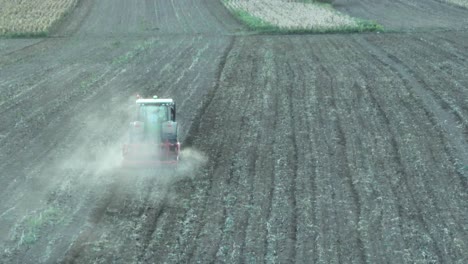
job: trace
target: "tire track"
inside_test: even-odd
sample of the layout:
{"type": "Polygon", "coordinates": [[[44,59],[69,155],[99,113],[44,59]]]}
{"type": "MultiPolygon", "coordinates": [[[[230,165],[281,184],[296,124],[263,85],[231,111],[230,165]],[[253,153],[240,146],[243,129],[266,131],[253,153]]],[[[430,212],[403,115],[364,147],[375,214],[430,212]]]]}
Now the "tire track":
{"type": "MultiPolygon", "coordinates": [[[[290,163],[292,167],[292,176],[290,190],[290,205],[291,203],[293,214],[292,212],[291,226],[289,231],[290,233],[289,237],[293,243],[290,254],[287,261],[295,262],[297,253],[296,251],[297,243],[298,218],[297,213],[298,210],[296,197],[297,197],[296,191],[297,187],[298,170],[299,166],[299,155],[296,131],[299,127],[297,123],[296,111],[295,111],[293,99],[296,98],[294,94],[295,86],[290,86],[287,92],[288,97],[289,101],[288,110],[290,114],[292,133],[290,137],[292,142],[293,149],[293,153],[291,158],[290,163]]],[[[286,62],[286,67],[291,74],[296,81],[297,79],[297,75],[291,66],[290,62],[286,62]]]]}
{"type": "MultiPolygon", "coordinates": [[[[252,157],[250,160],[248,170],[248,175],[250,175],[249,188],[248,192],[249,194],[248,204],[249,208],[253,207],[254,203],[254,198],[253,193],[255,189],[253,177],[257,176],[257,161],[259,158],[258,150],[258,146],[256,146],[253,151],[252,157]]],[[[239,257],[240,255],[239,263],[247,263],[247,258],[246,260],[245,255],[247,240],[246,242],[248,228],[250,225],[250,212],[246,212],[247,216],[244,218],[246,219],[244,224],[241,224],[246,227],[242,230],[241,239],[241,243],[239,257]]],[[[261,142],[261,134],[257,133],[257,137],[255,142],[261,142]]]]}
{"type": "Polygon", "coordinates": [[[362,204],[366,202],[365,193],[361,193],[361,187],[354,183],[360,175],[351,166],[357,163],[365,162],[368,158],[361,155],[356,145],[362,146],[362,142],[354,129],[345,129],[353,126],[354,106],[346,104],[347,100],[354,97],[348,86],[347,77],[349,73],[347,67],[343,69],[341,60],[348,61],[347,54],[348,49],[346,42],[342,43],[342,37],[325,38],[327,39],[319,45],[314,41],[306,41],[308,46],[299,48],[303,50],[311,50],[306,54],[300,56],[314,62],[311,71],[316,75],[315,86],[316,92],[313,96],[319,109],[318,120],[314,122],[314,126],[319,127],[313,134],[326,133],[322,138],[316,139],[317,143],[314,149],[321,149],[322,155],[315,150],[317,156],[323,156],[328,163],[324,162],[317,163],[317,175],[323,174],[328,175],[329,182],[323,184],[331,189],[320,188],[321,179],[314,179],[314,184],[310,187],[317,192],[324,192],[318,189],[325,189],[328,195],[319,194],[320,200],[315,200],[317,211],[316,218],[324,217],[320,207],[330,207],[326,205],[319,205],[329,202],[334,210],[328,210],[331,217],[327,224],[322,224],[322,232],[326,233],[322,241],[318,240],[318,248],[313,250],[319,254],[313,258],[315,262],[325,261],[346,262],[356,261],[361,262],[372,262],[367,255],[372,253],[367,244],[367,235],[361,225],[366,226],[366,214],[362,204]],[[334,248],[326,247],[331,242],[334,248]],[[329,254],[320,253],[327,249],[329,254]],[[328,232],[325,228],[329,228],[333,231],[328,232]],[[320,248],[321,243],[326,248],[320,248]],[[336,255],[331,255],[333,249],[336,255]]]}
{"type": "MultiPolygon", "coordinates": [[[[265,223],[264,230],[264,234],[265,234],[263,246],[264,247],[263,258],[265,261],[268,260],[269,236],[271,234],[270,227],[268,222],[272,216],[274,195],[276,186],[276,181],[275,177],[276,173],[276,167],[273,163],[272,169],[271,176],[269,180],[269,189],[267,197],[268,205],[266,215],[267,222],[265,223]]],[[[278,126],[278,110],[279,101],[278,94],[275,94],[273,108],[275,118],[272,126],[272,130],[277,130],[278,126]]],[[[273,152],[273,148],[277,143],[274,136],[271,141],[271,152],[273,152]]]]}
{"type": "MultiPolygon", "coordinates": [[[[249,158],[252,152],[247,152],[246,146],[258,147],[253,140],[257,125],[252,115],[256,116],[255,102],[258,97],[258,91],[249,88],[249,81],[263,75],[257,70],[259,63],[250,60],[251,54],[240,54],[239,59],[231,61],[223,74],[222,89],[216,98],[217,102],[210,107],[216,113],[215,122],[208,122],[216,129],[203,137],[208,138],[213,138],[212,134],[216,135],[221,134],[225,140],[219,141],[219,136],[215,139],[222,145],[214,149],[224,148],[220,158],[213,166],[217,167],[216,173],[218,177],[217,192],[209,194],[212,201],[211,211],[217,215],[206,219],[202,230],[204,235],[198,242],[204,246],[199,246],[193,260],[204,262],[231,259],[232,261],[237,258],[237,253],[243,238],[239,238],[242,234],[231,234],[233,228],[242,232],[252,227],[239,226],[239,222],[246,221],[242,216],[245,212],[243,206],[245,189],[239,189],[245,181],[252,181],[257,177],[247,180],[241,175],[246,175],[244,164],[248,165],[249,158]],[[232,67],[234,61],[247,63],[243,69],[232,67]],[[220,229],[209,236],[205,235],[213,228],[220,229]],[[247,72],[246,78],[240,78],[238,82],[236,76],[247,72]],[[224,146],[228,140],[230,145],[224,146]],[[210,248],[204,244],[211,244],[210,248]]],[[[237,49],[233,54],[238,54],[237,49]]]]}
{"type": "MultiPolygon", "coordinates": [[[[336,150],[335,154],[339,164],[341,164],[342,172],[345,178],[345,182],[351,192],[351,197],[356,208],[355,217],[355,223],[360,223],[361,219],[361,200],[359,192],[353,183],[352,174],[349,167],[350,162],[346,154],[346,150],[348,145],[345,132],[343,130],[341,118],[336,112],[339,109],[337,103],[337,98],[342,98],[337,93],[336,89],[337,89],[333,76],[326,67],[321,65],[319,70],[331,83],[326,87],[330,90],[329,103],[331,107],[331,112],[335,113],[335,117],[332,123],[336,130],[337,144],[342,151],[336,150]]],[[[356,238],[357,245],[359,252],[359,263],[369,263],[366,253],[366,248],[362,240],[363,234],[358,230],[358,235],[356,238]]],[[[341,248],[342,246],[338,238],[338,248],[337,252],[338,256],[338,262],[340,263],[342,259],[341,248]]],[[[340,234],[340,224],[337,223],[338,232],[336,233],[340,234]]],[[[327,94],[326,92],[322,94],[327,94]]]]}
{"type": "Polygon", "coordinates": [[[190,147],[194,145],[196,138],[199,134],[203,119],[207,112],[207,110],[211,105],[216,94],[219,89],[222,76],[229,55],[233,48],[236,41],[236,37],[230,37],[228,46],[227,46],[222,55],[218,66],[216,72],[215,82],[211,90],[210,89],[205,97],[206,98],[201,104],[197,113],[194,118],[186,137],[183,141],[185,146],[190,147]]]}
{"type": "Polygon", "coordinates": [[[337,223],[327,218],[327,213],[331,210],[337,210],[334,208],[328,208],[328,198],[334,203],[333,190],[331,179],[333,171],[330,164],[335,164],[333,151],[331,146],[330,137],[332,137],[333,130],[330,126],[330,122],[327,117],[329,112],[334,111],[330,103],[330,97],[327,93],[329,87],[324,84],[327,80],[323,81],[329,76],[323,72],[324,68],[320,64],[314,72],[317,76],[316,85],[316,95],[319,103],[318,107],[318,122],[321,126],[321,131],[317,133],[317,148],[319,153],[316,157],[326,157],[319,162],[323,168],[319,168],[316,175],[325,175],[326,180],[317,179],[314,186],[319,194],[315,196],[316,217],[318,233],[315,243],[316,250],[315,251],[314,262],[318,263],[322,262],[326,263],[339,261],[333,255],[338,255],[340,251],[330,246],[329,240],[335,242],[334,235],[335,230],[333,224],[337,223]],[[328,87],[325,90],[320,88],[324,86],[328,87]]]}
{"type": "MultiPolygon", "coordinates": [[[[198,145],[198,137],[201,132],[203,122],[214,99],[220,87],[220,85],[229,55],[233,49],[236,39],[234,36],[230,40],[229,44],[224,51],[221,57],[220,62],[217,68],[215,82],[212,88],[205,97],[206,98],[198,109],[186,137],[183,141],[184,146],[189,147],[198,145]]],[[[209,200],[209,193],[212,189],[213,183],[213,176],[208,179],[208,185],[205,192],[205,197],[206,197],[201,214],[200,218],[204,219],[207,211],[209,200]]],[[[212,160],[213,168],[218,164],[222,155],[223,147],[216,147],[214,153],[210,150],[210,156],[210,160],[212,160]]],[[[193,262],[196,249],[195,245],[189,251],[186,258],[189,262],[193,262]]],[[[203,225],[199,225],[194,235],[193,241],[199,240],[203,225]]]]}
{"type": "MultiPolygon", "coordinates": [[[[23,47],[6,53],[4,54],[2,54],[2,59],[5,59],[6,62],[8,58],[9,57],[18,53],[22,53],[27,52],[30,50],[31,50],[37,46],[44,44],[49,39],[45,38],[41,40],[39,40],[39,41],[29,45],[23,47]]],[[[0,64],[2,64],[5,62],[3,61],[4,60],[0,61],[0,64]]]]}
{"type": "MultiPolygon", "coordinates": [[[[309,160],[312,165],[309,169],[305,168],[306,172],[310,173],[309,183],[308,186],[312,194],[312,207],[310,220],[314,223],[318,221],[318,215],[317,211],[319,207],[318,198],[320,195],[318,191],[318,181],[317,170],[319,165],[318,157],[320,156],[317,150],[319,145],[317,143],[318,139],[310,135],[319,135],[321,128],[315,124],[325,124],[319,112],[319,107],[312,107],[320,103],[320,98],[315,95],[317,89],[315,85],[312,90],[308,85],[314,81],[316,73],[317,72],[315,63],[311,63],[305,59],[311,57],[314,62],[320,63],[321,59],[313,52],[306,53],[308,47],[314,47],[313,42],[312,44],[309,38],[300,43],[302,45],[295,49],[302,51],[301,56],[296,57],[295,61],[302,62],[298,65],[306,65],[309,67],[299,67],[303,70],[302,74],[303,76],[312,75],[309,73],[314,73],[312,80],[306,81],[305,79],[302,88],[302,94],[299,98],[307,99],[304,104],[305,106],[304,113],[309,113],[305,117],[303,122],[306,128],[305,139],[301,142],[308,142],[305,153],[310,153],[309,160]],[[318,122],[313,122],[313,120],[318,120],[318,122]]],[[[309,239],[312,248],[303,247],[303,258],[312,260],[313,263],[318,263],[319,253],[318,246],[319,232],[315,230],[317,225],[313,225],[313,228],[308,228],[311,235],[309,239]]]]}
{"type": "MultiPolygon", "coordinates": [[[[229,165],[228,174],[226,181],[226,186],[222,195],[222,197],[227,197],[236,190],[229,191],[230,187],[235,184],[238,185],[238,177],[234,180],[234,171],[236,168],[237,153],[241,152],[242,141],[243,134],[240,132],[236,140],[232,140],[233,144],[231,145],[237,146],[230,150],[225,148],[224,153],[232,153],[232,155],[228,155],[233,159],[229,165]]],[[[212,259],[215,262],[219,262],[222,260],[217,257],[217,254],[220,250],[221,245],[224,240],[226,235],[232,235],[227,232],[226,227],[226,223],[228,216],[228,210],[232,211],[232,208],[228,208],[228,201],[224,198],[223,203],[222,216],[219,221],[218,225],[223,227],[222,235],[217,244],[213,245],[213,255],[208,259],[212,259]]],[[[245,114],[248,110],[245,107],[243,113],[239,116],[241,116],[240,126],[238,131],[246,131],[247,123],[245,120],[245,114]]],[[[248,99],[245,101],[249,101],[248,99]]]]}
{"type": "Polygon", "coordinates": [[[248,51],[239,54],[236,49],[236,58],[233,64],[242,64],[244,67],[231,67],[226,73],[228,81],[222,84],[225,90],[219,108],[227,107],[226,113],[219,114],[219,120],[225,120],[226,124],[235,123],[239,119],[243,120],[245,127],[240,130],[235,126],[229,125],[220,132],[230,134],[238,130],[243,135],[240,141],[232,141],[234,145],[240,145],[239,150],[235,151],[228,147],[225,153],[226,157],[235,161],[231,167],[235,169],[235,178],[232,178],[229,194],[235,198],[235,203],[228,207],[228,213],[231,214],[235,230],[241,230],[230,237],[225,233],[223,237],[222,250],[219,250],[218,261],[232,262],[236,260],[243,262],[261,261],[264,259],[266,238],[265,229],[265,216],[271,209],[272,201],[268,198],[271,194],[271,182],[274,178],[272,162],[263,154],[273,152],[271,137],[272,124],[277,122],[274,105],[277,100],[274,94],[272,97],[270,92],[274,83],[274,75],[270,56],[264,56],[263,52],[268,51],[268,47],[264,47],[263,42],[257,42],[261,49],[249,49],[249,45],[253,43],[249,41],[239,49],[248,51]],[[264,90],[252,89],[252,81],[257,86],[265,86],[264,90]],[[222,105],[224,100],[235,101],[224,106],[222,105]],[[235,118],[229,117],[234,113],[235,118]]]}
{"type": "Polygon", "coordinates": [[[143,224],[143,230],[145,230],[143,236],[140,255],[137,257],[138,261],[148,262],[148,259],[145,259],[145,254],[153,238],[153,236],[159,224],[159,221],[162,215],[165,213],[167,201],[167,197],[166,194],[163,194],[163,198],[158,207],[154,207],[150,206],[146,208],[145,213],[142,214],[146,215],[146,221],[144,226],[143,224]]]}
{"type": "MultiPolygon", "coordinates": [[[[227,156],[232,160],[229,169],[224,196],[222,197],[227,197],[232,196],[236,197],[234,204],[229,200],[225,199],[223,206],[223,216],[219,226],[223,226],[222,235],[220,242],[214,252],[217,252],[213,258],[215,262],[227,261],[227,257],[224,249],[228,248],[232,250],[231,261],[233,261],[233,255],[237,249],[234,240],[238,240],[245,245],[245,240],[249,219],[248,212],[241,212],[246,209],[238,209],[242,202],[242,197],[246,197],[245,190],[241,188],[244,181],[242,175],[250,175],[242,172],[247,171],[251,171],[255,164],[258,148],[255,142],[252,138],[259,138],[258,132],[255,128],[256,124],[250,120],[256,120],[255,116],[249,115],[249,113],[255,113],[255,108],[246,107],[239,111],[240,121],[240,127],[235,131],[247,131],[244,133],[239,133],[237,140],[233,140],[231,145],[236,146],[231,149],[226,148],[224,153],[233,153],[227,156]],[[232,234],[231,222],[238,227],[236,234],[232,234]],[[244,170],[243,163],[244,160],[248,160],[248,168],[244,170]],[[252,150],[248,151],[245,150],[246,146],[252,150]],[[241,224],[236,224],[236,222],[241,222],[241,224]],[[250,158],[251,154],[254,158],[250,158]]],[[[241,94],[245,94],[242,104],[248,106],[255,106],[258,92],[253,89],[246,89],[241,94]]],[[[250,181],[251,190],[253,191],[253,180],[252,179],[255,174],[251,174],[250,181]]],[[[231,83],[225,83],[222,87],[229,87],[231,83]]],[[[253,75],[256,76],[256,69],[253,69],[253,75]]],[[[252,199],[252,195],[249,195],[250,199],[252,199]]],[[[238,250],[242,251],[243,247],[238,250]]],[[[238,256],[242,257],[242,253],[238,256]]],[[[252,200],[247,203],[252,203],[252,200]]]]}

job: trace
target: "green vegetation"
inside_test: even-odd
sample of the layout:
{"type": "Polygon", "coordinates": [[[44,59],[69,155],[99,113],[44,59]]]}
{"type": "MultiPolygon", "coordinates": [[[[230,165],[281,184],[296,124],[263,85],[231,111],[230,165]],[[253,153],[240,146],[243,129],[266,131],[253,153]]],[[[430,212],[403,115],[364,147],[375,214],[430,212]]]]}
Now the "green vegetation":
{"type": "Polygon", "coordinates": [[[28,245],[33,243],[38,240],[41,229],[48,226],[52,226],[65,220],[64,213],[59,209],[55,207],[50,207],[45,210],[39,213],[35,213],[25,218],[20,225],[19,230],[19,239],[18,246],[25,244],[28,245]]]}
{"type": "Polygon", "coordinates": [[[253,16],[247,12],[242,10],[236,9],[231,9],[232,13],[242,22],[250,29],[252,30],[264,32],[278,32],[281,30],[280,28],[262,20],[260,18],[253,16]]]}
{"type": "Polygon", "coordinates": [[[46,31],[42,31],[40,32],[34,32],[36,33],[30,32],[10,32],[0,35],[1,38],[43,38],[48,36],[50,32],[46,31]]]}

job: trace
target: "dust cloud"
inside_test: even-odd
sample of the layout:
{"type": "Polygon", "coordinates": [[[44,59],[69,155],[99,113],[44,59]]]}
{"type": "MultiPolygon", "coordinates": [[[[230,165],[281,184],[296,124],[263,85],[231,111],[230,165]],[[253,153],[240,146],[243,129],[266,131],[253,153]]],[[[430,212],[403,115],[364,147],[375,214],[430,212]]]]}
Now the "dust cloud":
{"type": "Polygon", "coordinates": [[[134,97],[128,99],[126,103],[116,103],[110,106],[103,106],[97,111],[81,119],[80,132],[71,146],[75,146],[73,152],[59,160],[54,170],[57,175],[54,181],[53,188],[63,189],[65,184],[67,193],[79,193],[87,190],[92,191],[108,190],[112,193],[122,191],[128,196],[141,196],[141,192],[157,192],[168,195],[176,190],[170,186],[179,181],[195,179],[199,170],[208,160],[205,154],[193,148],[184,149],[183,144],[180,156],[180,160],[177,165],[169,165],[147,168],[143,167],[129,168],[122,167],[122,146],[128,141],[128,126],[134,116],[135,110],[134,97]],[[152,186],[152,189],[145,189],[145,187],[152,186]]]}

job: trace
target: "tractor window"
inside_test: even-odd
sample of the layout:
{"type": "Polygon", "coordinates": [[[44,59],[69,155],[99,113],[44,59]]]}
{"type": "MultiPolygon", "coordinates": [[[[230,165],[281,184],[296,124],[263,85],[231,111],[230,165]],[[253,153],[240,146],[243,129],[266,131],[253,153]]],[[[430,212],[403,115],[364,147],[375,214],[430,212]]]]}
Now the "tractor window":
{"type": "Polygon", "coordinates": [[[170,108],[171,112],[171,121],[174,121],[175,123],[176,119],[176,113],[175,106],[173,106],[170,108]]]}
{"type": "Polygon", "coordinates": [[[145,105],[141,104],[139,109],[138,118],[139,121],[151,123],[155,122],[159,123],[160,122],[168,121],[169,114],[166,106],[162,105],[149,104],[145,105]]]}

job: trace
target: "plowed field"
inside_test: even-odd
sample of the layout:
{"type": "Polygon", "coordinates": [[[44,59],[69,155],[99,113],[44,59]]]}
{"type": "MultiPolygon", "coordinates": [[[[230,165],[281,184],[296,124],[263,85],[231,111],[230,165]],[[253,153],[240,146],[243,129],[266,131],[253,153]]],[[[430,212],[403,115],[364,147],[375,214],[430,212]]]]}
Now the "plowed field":
{"type": "Polygon", "coordinates": [[[44,39],[0,39],[0,263],[468,263],[468,51],[467,10],[436,1],[384,1],[335,1],[341,12],[374,20],[391,29],[392,33],[311,35],[250,35],[217,0],[154,0],[140,1],[118,0],[82,0],[74,12],[52,37],[44,39]],[[149,96],[172,97],[178,104],[178,118],[184,151],[183,162],[177,170],[124,170],[119,167],[120,154],[136,92],[149,96]]]}

